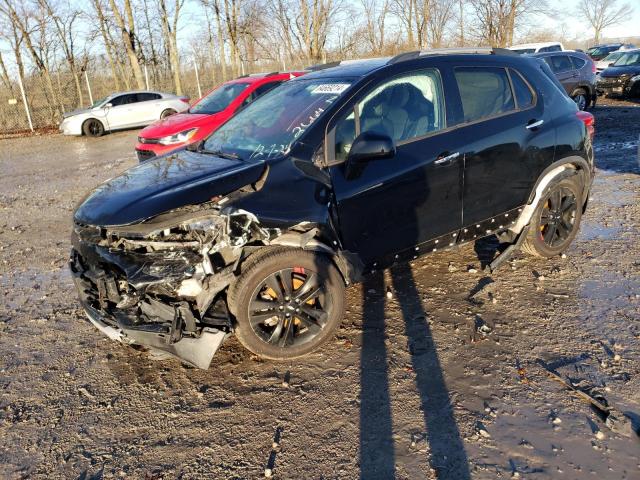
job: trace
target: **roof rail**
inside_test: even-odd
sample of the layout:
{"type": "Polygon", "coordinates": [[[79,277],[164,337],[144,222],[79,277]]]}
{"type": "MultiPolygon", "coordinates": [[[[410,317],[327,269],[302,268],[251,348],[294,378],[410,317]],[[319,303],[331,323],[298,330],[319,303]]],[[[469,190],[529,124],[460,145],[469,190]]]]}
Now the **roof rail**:
{"type": "Polygon", "coordinates": [[[500,55],[519,56],[518,53],[508,49],[493,47],[454,47],[450,48],[445,48],[429,49],[418,51],[405,52],[395,56],[388,61],[388,64],[393,64],[425,56],[436,55],[447,55],[470,54],[500,55]]]}
{"type": "Polygon", "coordinates": [[[305,70],[310,71],[316,71],[334,67],[341,65],[341,61],[335,61],[333,62],[329,62],[321,64],[316,64],[305,68],[305,70]]]}

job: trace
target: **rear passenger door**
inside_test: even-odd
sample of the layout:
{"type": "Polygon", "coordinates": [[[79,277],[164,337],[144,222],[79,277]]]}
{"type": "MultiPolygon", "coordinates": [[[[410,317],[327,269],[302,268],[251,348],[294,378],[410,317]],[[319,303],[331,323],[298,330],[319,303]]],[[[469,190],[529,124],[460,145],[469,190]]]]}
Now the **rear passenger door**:
{"type": "Polygon", "coordinates": [[[525,204],[539,173],[553,156],[555,139],[553,131],[545,122],[543,101],[527,81],[515,69],[496,66],[481,66],[477,67],[454,67],[454,75],[457,92],[460,124],[457,131],[465,141],[464,151],[463,224],[466,228],[461,234],[465,240],[483,236],[490,225],[492,230],[512,220],[518,208],[525,204]]]}
{"type": "Polygon", "coordinates": [[[136,94],[137,100],[133,113],[134,121],[139,124],[143,124],[150,123],[160,118],[160,112],[159,110],[160,106],[159,102],[162,97],[158,94],[150,92],[141,92],[136,94]]]}

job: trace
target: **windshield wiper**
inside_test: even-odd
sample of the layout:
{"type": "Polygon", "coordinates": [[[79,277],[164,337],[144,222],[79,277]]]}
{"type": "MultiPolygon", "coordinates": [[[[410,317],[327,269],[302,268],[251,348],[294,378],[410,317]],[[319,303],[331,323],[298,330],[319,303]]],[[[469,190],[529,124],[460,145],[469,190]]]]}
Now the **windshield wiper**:
{"type": "Polygon", "coordinates": [[[200,150],[199,153],[214,155],[222,158],[236,160],[242,160],[242,158],[238,155],[234,153],[228,152],[224,152],[221,150],[200,150]]]}

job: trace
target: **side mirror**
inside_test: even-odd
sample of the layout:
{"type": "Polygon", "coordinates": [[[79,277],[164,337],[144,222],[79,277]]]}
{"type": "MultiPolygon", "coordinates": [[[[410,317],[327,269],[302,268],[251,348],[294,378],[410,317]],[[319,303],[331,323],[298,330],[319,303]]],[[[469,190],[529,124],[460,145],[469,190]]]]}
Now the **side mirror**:
{"type": "Polygon", "coordinates": [[[347,159],[347,163],[352,165],[364,163],[373,160],[385,159],[394,157],[396,149],[393,141],[389,136],[374,132],[363,132],[355,139],[352,145],[347,159]]]}
{"type": "Polygon", "coordinates": [[[112,103],[108,103],[104,105],[104,108],[109,108],[113,107],[113,104],[112,103]]]}

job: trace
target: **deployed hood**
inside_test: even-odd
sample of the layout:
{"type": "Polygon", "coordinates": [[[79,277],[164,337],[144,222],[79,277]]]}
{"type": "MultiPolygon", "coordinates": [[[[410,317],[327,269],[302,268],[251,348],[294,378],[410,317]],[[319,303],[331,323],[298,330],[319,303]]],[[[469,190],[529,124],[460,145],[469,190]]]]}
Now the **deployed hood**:
{"type": "Polygon", "coordinates": [[[640,74],[640,65],[631,65],[629,66],[611,66],[605,69],[601,74],[602,77],[618,77],[625,74],[629,75],[633,75],[640,74]]]}
{"type": "Polygon", "coordinates": [[[210,125],[215,119],[215,115],[203,114],[178,113],[167,117],[152,124],[142,130],[139,136],[146,138],[160,138],[168,135],[172,135],[191,128],[200,126],[204,124],[210,125]]]}
{"type": "Polygon", "coordinates": [[[176,154],[147,161],[124,172],[119,176],[105,182],[88,195],[79,205],[74,215],[76,221],[85,224],[97,226],[111,226],[132,224],[152,217],[164,212],[188,205],[207,202],[214,196],[227,194],[243,186],[257,182],[265,168],[264,161],[247,161],[221,158],[216,156],[186,151],[181,151],[176,154]]]}

